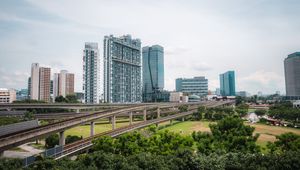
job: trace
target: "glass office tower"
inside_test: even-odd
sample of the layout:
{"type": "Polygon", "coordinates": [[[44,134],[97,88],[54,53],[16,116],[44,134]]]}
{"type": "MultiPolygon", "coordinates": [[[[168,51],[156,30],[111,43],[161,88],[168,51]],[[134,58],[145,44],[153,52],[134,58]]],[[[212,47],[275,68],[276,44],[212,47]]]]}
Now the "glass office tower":
{"type": "Polygon", "coordinates": [[[286,96],[300,96],[300,52],[295,52],[295,53],[288,55],[288,57],[284,60],[285,78],[286,92],[286,96]]]}
{"type": "Polygon", "coordinates": [[[237,95],[235,93],[235,72],[233,71],[229,71],[227,72],[226,72],[222,74],[220,74],[220,91],[222,96],[233,96],[237,95]]]}
{"type": "Polygon", "coordinates": [[[141,76],[142,78],[141,69],[141,41],[138,39],[132,39],[130,35],[127,35],[119,37],[115,37],[112,35],[104,37],[104,101],[108,103],[134,103],[142,101],[142,87],[141,76]]]}
{"type": "Polygon", "coordinates": [[[148,47],[150,46],[143,47],[142,51],[143,63],[143,89],[142,87],[143,95],[143,101],[146,102],[155,102],[159,100],[159,93],[163,90],[164,86],[164,50],[162,46],[156,45],[155,45],[148,47]]]}

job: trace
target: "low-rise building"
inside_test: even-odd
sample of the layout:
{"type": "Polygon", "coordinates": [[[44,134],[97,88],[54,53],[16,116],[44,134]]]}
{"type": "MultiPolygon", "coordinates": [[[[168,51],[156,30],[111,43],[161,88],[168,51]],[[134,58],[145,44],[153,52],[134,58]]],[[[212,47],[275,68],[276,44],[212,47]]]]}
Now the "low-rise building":
{"type": "Polygon", "coordinates": [[[199,102],[201,100],[200,96],[196,95],[189,95],[188,98],[188,102],[199,102]]]}
{"type": "Polygon", "coordinates": [[[16,100],[20,100],[19,101],[28,99],[28,89],[22,89],[17,91],[16,92],[16,100]]]}
{"type": "Polygon", "coordinates": [[[185,95],[181,92],[170,92],[170,102],[176,102],[180,103],[183,102],[188,102],[188,96],[183,96],[185,95]]]}
{"type": "Polygon", "coordinates": [[[203,76],[199,76],[201,77],[187,78],[177,78],[175,84],[176,82],[176,90],[177,92],[181,92],[185,93],[189,95],[196,95],[201,97],[205,97],[208,93],[208,80],[203,76]]]}
{"type": "Polygon", "coordinates": [[[16,91],[12,89],[2,88],[0,88],[0,103],[11,103],[16,100],[16,91]]]}

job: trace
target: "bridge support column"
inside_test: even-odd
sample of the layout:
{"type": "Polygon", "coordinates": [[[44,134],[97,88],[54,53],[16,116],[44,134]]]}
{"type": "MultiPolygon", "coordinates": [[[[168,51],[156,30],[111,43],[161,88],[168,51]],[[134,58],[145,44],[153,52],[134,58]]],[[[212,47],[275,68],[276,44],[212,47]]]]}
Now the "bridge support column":
{"type": "Polygon", "coordinates": [[[132,125],[133,121],[133,112],[129,112],[129,124],[132,125]]]}
{"type": "Polygon", "coordinates": [[[143,112],[143,117],[144,121],[147,121],[147,109],[144,109],[143,112]]]}
{"type": "Polygon", "coordinates": [[[114,114],[111,118],[112,124],[112,129],[113,131],[116,127],[116,116],[114,114]]]}
{"type": "Polygon", "coordinates": [[[170,122],[171,126],[173,124],[173,120],[171,118],[170,122]]]}
{"type": "Polygon", "coordinates": [[[182,117],[182,121],[185,121],[185,119],[186,118],[182,117]]]}
{"type": "Polygon", "coordinates": [[[60,131],[62,132],[59,132],[59,145],[61,146],[65,145],[65,142],[64,131],[60,131]]]}
{"type": "Polygon", "coordinates": [[[90,127],[90,136],[93,136],[94,134],[94,128],[95,122],[91,122],[90,127]]]}
{"type": "Polygon", "coordinates": [[[76,109],[76,113],[80,113],[80,109],[76,109]]]}
{"type": "Polygon", "coordinates": [[[160,108],[158,106],[157,111],[157,118],[160,118],[160,108]]]}

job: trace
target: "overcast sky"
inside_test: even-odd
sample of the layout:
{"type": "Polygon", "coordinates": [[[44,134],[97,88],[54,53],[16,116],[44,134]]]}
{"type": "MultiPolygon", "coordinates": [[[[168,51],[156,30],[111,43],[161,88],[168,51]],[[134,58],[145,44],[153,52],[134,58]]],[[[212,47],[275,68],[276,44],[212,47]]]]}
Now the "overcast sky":
{"type": "Polygon", "coordinates": [[[75,91],[81,91],[82,83],[82,55],[85,42],[99,42],[100,56],[103,57],[103,36],[112,34],[116,36],[131,34],[133,38],[140,38],[143,46],[158,44],[165,48],[165,89],[170,90],[175,89],[175,78],[183,77],[206,76],[209,81],[209,90],[215,90],[219,85],[219,74],[231,70],[236,71],[236,91],[243,90],[256,94],[259,90],[264,93],[285,92],[283,60],[289,54],[300,50],[300,0],[294,0],[147,0],[30,0],[26,1],[18,0],[0,0],[0,87],[21,89],[27,87],[27,79],[30,74],[31,63],[36,62],[52,68],[52,73],[56,72],[61,69],[66,69],[76,74],[75,91]]]}

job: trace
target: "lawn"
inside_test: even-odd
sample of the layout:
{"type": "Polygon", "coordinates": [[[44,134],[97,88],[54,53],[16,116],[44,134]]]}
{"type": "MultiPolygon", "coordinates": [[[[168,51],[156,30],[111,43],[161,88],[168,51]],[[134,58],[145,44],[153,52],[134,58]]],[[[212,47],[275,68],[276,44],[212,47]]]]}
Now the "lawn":
{"type": "MultiPolygon", "coordinates": [[[[90,125],[80,125],[82,126],[78,126],[67,130],[66,129],[65,136],[70,135],[82,136],[83,138],[91,136],[90,135],[90,125]]],[[[98,121],[102,123],[100,123],[96,122],[94,128],[94,133],[96,134],[107,131],[112,130],[112,124],[108,124],[108,121],[104,122],[105,121],[98,121]]],[[[124,120],[118,120],[120,121],[119,123],[117,119],[116,128],[117,128],[129,125],[129,122],[124,122],[124,120]]],[[[134,123],[137,123],[139,121],[134,121],[134,123]]]]}
{"type": "Polygon", "coordinates": [[[209,127],[209,123],[213,123],[212,122],[206,121],[186,121],[182,122],[178,122],[174,123],[174,125],[166,127],[160,130],[168,130],[173,132],[180,133],[184,135],[189,135],[194,131],[204,131],[208,132],[210,131],[209,127]]]}
{"type": "MultiPolygon", "coordinates": [[[[251,126],[255,127],[255,129],[254,134],[259,133],[260,135],[257,142],[259,145],[264,146],[266,145],[268,141],[273,142],[276,140],[276,136],[284,133],[291,132],[300,135],[300,129],[296,129],[292,128],[284,127],[273,126],[260,124],[253,124],[245,123],[251,126]]],[[[195,131],[210,132],[209,125],[210,123],[214,123],[215,122],[203,121],[186,121],[184,122],[180,122],[162,129],[160,130],[167,130],[183,134],[184,135],[188,135],[195,131]]]]}
{"type": "MultiPolygon", "coordinates": [[[[273,142],[276,140],[276,136],[284,133],[291,132],[300,135],[300,129],[296,129],[292,128],[284,127],[273,126],[261,124],[255,124],[245,123],[251,126],[255,127],[255,129],[254,134],[259,133],[260,135],[258,139],[257,143],[263,147],[266,146],[266,145],[268,141],[273,142]]],[[[171,125],[161,129],[160,131],[165,130],[167,130],[185,135],[189,135],[194,131],[210,132],[209,124],[211,123],[215,123],[216,122],[207,121],[201,120],[203,121],[185,121],[183,122],[173,121],[173,125],[171,125]]],[[[84,138],[90,136],[90,125],[82,125],[70,129],[65,132],[65,135],[72,135],[83,136],[84,138]]],[[[96,121],[95,128],[95,134],[110,130],[112,129],[112,125],[108,123],[107,119],[106,121],[101,120],[97,123],[96,121]]],[[[125,119],[119,119],[116,124],[117,128],[129,125],[129,122],[123,122],[127,120],[125,119]]],[[[162,123],[158,126],[165,126],[169,124],[169,122],[164,122],[166,123],[162,123]]],[[[139,121],[134,121],[134,123],[138,122],[139,121]]]]}

